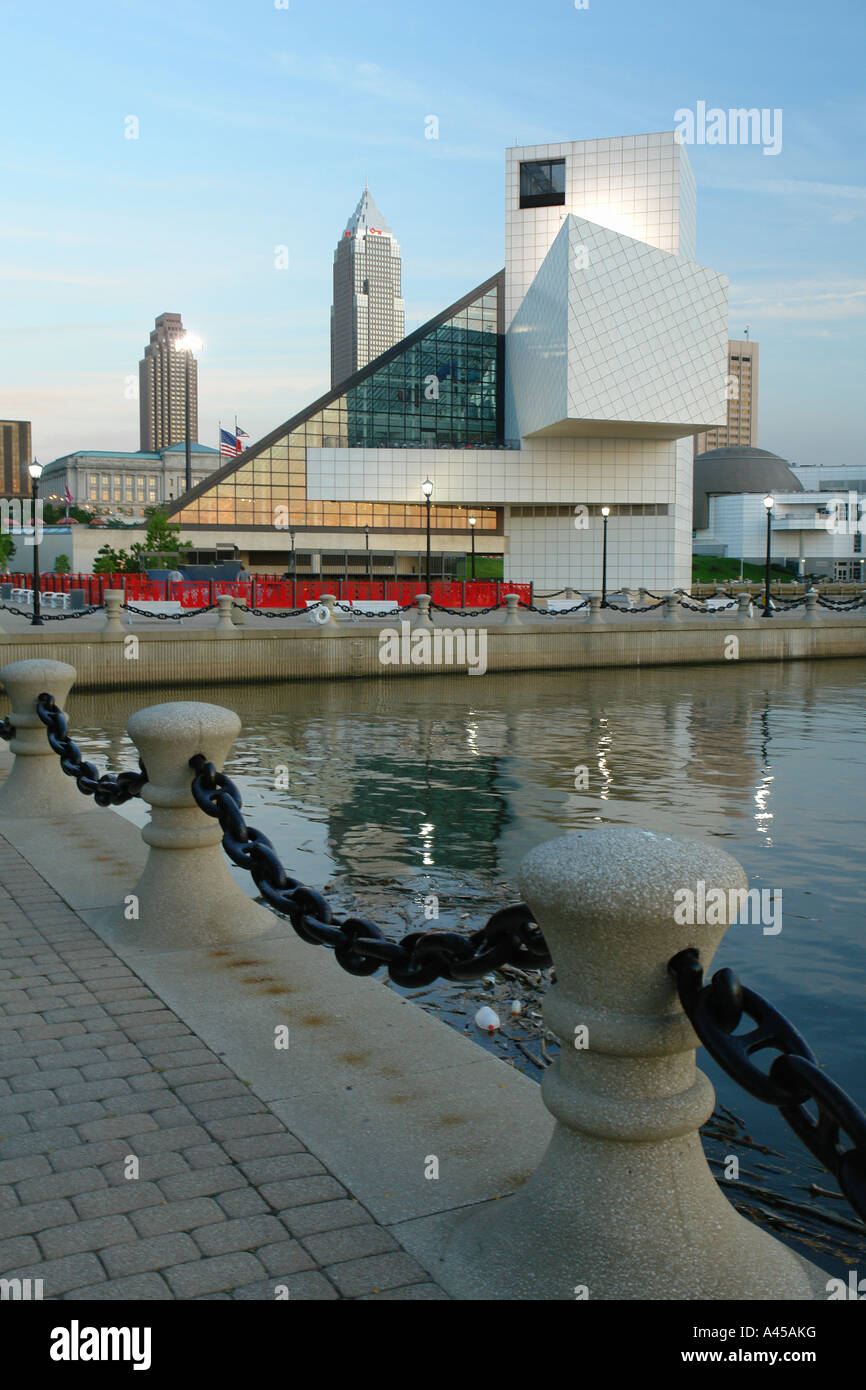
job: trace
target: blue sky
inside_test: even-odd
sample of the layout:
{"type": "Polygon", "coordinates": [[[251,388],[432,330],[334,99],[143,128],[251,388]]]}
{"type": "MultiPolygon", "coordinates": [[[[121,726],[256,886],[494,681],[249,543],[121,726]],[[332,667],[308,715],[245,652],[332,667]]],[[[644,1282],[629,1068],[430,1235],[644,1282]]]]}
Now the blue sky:
{"type": "Polygon", "coordinates": [[[798,462],[863,461],[866,183],[862,56],[866,46],[866,9],[861,0],[733,0],[711,5],[689,0],[595,0],[579,11],[572,0],[355,1],[283,0],[82,0],[80,4],[3,0],[0,47],[6,56],[0,111],[4,207],[0,244],[0,417],[32,419],[35,452],[44,461],[75,448],[138,448],[138,406],[128,389],[157,313],[176,310],[202,338],[200,439],[215,445],[218,419],[238,419],[255,440],[328,387],[332,250],[366,180],[402,246],[408,332],[503,264],[504,146],[672,129],[679,107],[782,108],[783,144],[775,158],[752,146],[693,146],[689,152],[698,182],[698,260],[730,276],[731,336],[749,324],[761,347],[759,444],[798,462]],[[425,140],[425,117],[439,118],[439,140],[425,140]],[[288,247],[288,269],[275,268],[275,247],[288,247]],[[123,138],[131,114],[140,122],[138,140],[123,138]]]}

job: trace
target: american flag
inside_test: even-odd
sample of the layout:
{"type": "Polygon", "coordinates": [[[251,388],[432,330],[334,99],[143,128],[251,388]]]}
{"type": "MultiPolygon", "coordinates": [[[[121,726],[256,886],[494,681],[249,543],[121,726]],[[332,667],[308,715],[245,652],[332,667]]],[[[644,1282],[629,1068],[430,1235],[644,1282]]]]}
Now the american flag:
{"type": "Polygon", "coordinates": [[[238,438],[228,430],[220,428],[220,456],[234,458],[241,452],[241,447],[238,438]]]}

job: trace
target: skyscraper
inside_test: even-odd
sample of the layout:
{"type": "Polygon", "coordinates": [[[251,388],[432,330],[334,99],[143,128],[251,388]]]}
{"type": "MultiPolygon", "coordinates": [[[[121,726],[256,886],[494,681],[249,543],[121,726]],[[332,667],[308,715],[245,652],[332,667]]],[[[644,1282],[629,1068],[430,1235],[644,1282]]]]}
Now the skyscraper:
{"type": "Polygon", "coordinates": [[[157,317],[139,367],[140,385],[140,449],[145,452],[155,452],[186,439],[186,385],[188,364],[190,389],[190,441],[198,442],[197,385],[197,362],[192,355],[187,365],[187,354],[178,344],[184,332],[181,314],[165,313],[157,317]]]}
{"type": "Polygon", "coordinates": [[[364,192],[336,248],[333,273],[333,302],[331,314],[331,386],[335,387],[402,339],[405,331],[405,310],[401,292],[401,249],[366,186],[364,192]]]}
{"type": "Polygon", "coordinates": [[[729,340],[726,390],[727,406],[727,424],[703,432],[695,437],[695,454],[719,448],[757,445],[758,365],[758,342],[746,340],[729,340]]]}

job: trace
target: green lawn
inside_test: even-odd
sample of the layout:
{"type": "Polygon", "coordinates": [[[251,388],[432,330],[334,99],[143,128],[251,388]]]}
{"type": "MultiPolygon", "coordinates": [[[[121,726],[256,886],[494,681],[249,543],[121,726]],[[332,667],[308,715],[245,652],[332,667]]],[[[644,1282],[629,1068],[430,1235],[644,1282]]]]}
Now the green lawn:
{"type": "MultiPolygon", "coordinates": [[[[503,560],[502,556],[494,557],[476,555],[475,562],[475,579],[503,579],[503,560]]],[[[457,563],[456,574],[456,579],[469,579],[471,575],[471,554],[457,563]]]]}
{"type": "MultiPolygon", "coordinates": [[[[692,583],[729,582],[740,578],[740,559],[699,555],[693,555],[692,583]]],[[[746,563],[743,567],[743,579],[752,582],[763,582],[765,575],[764,566],[746,563]]],[[[797,578],[790,571],[771,566],[771,580],[789,582],[797,578]]]]}

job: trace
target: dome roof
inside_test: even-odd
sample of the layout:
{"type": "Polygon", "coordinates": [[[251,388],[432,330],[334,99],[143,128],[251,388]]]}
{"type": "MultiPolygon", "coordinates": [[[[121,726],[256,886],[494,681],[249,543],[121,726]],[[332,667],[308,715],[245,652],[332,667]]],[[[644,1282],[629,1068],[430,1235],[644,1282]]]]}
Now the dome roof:
{"type": "Polygon", "coordinates": [[[803,485],[790,468],[787,461],[770,451],[750,446],[711,449],[694,457],[693,530],[704,530],[708,523],[708,496],[715,495],[750,493],[803,492],[803,485]]]}

